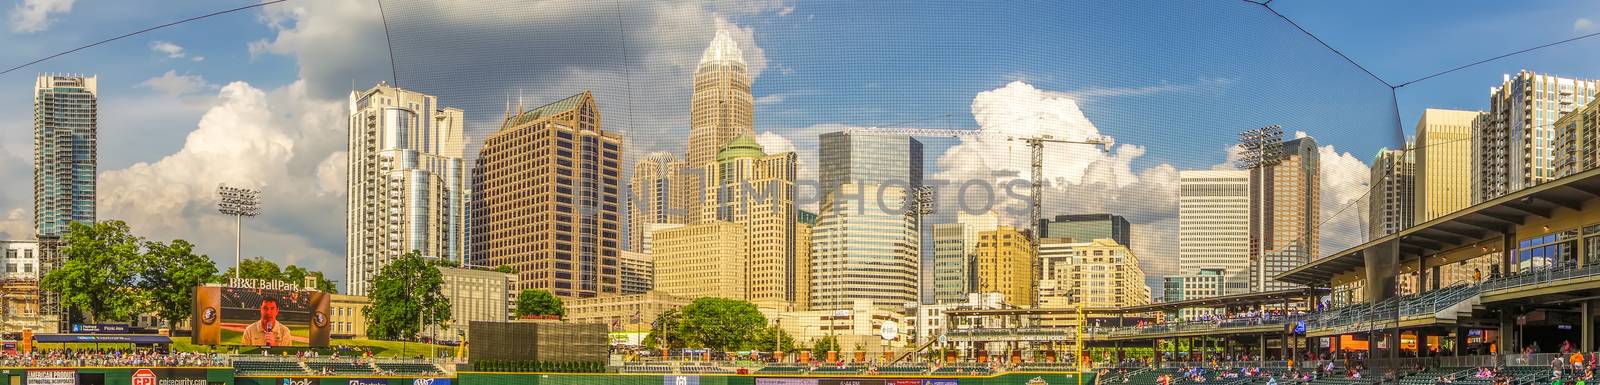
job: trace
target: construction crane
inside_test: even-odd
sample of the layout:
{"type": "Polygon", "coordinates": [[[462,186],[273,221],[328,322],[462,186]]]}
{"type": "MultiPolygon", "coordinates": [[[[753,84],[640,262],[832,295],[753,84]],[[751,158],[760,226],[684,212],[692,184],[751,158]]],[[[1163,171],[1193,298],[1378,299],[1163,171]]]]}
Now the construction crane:
{"type": "MultiPolygon", "coordinates": [[[[1031,137],[1021,137],[975,130],[903,128],[886,128],[870,127],[868,128],[852,128],[844,130],[845,135],[858,134],[895,135],[919,137],[988,138],[1003,138],[1009,141],[1020,141],[1026,143],[1030,148],[1031,189],[1030,242],[1033,250],[1038,251],[1041,235],[1040,222],[1042,218],[1042,202],[1043,196],[1042,187],[1043,177],[1042,173],[1044,153],[1043,148],[1046,143],[1095,145],[1107,153],[1114,144],[1114,139],[1108,136],[1103,136],[1079,140],[1059,139],[1049,135],[1042,135],[1031,137]]],[[[1036,280],[1042,276],[1040,259],[1036,257],[1031,259],[1033,275],[1036,280]]],[[[1031,307],[1039,308],[1038,290],[1034,290],[1031,307]]]]}

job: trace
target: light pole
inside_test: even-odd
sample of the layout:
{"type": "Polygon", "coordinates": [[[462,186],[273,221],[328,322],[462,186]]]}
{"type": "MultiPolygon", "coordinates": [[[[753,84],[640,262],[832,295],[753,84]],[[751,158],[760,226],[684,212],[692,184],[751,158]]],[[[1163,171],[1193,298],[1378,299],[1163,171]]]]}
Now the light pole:
{"type": "Polygon", "coordinates": [[[242,218],[247,216],[252,217],[259,215],[261,210],[260,189],[254,189],[229,187],[224,184],[219,184],[217,191],[219,197],[218,206],[218,211],[225,215],[232,215],[236,217],[235,278],[242,277],[242,267],[240,258],[242,238],[242,218]]]}

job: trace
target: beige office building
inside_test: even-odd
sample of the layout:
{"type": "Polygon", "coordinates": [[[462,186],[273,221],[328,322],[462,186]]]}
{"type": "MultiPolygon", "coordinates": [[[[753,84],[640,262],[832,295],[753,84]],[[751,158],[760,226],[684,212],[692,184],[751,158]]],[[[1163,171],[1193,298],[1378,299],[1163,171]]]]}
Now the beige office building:
{"type": "Polygon", "coordinates": [[[653,255],[628,251],[622,251],[620,260],[620,279],[622,283],[622,295],[642,294],[651,290],[653,286],[654,268],[653,255]]]}
{"type": "Polygon", "coordinates": [[[462,109],[439,107],[436,97],[380,83],[370,90],[350,93],[348,123],[347,272],[349,293],[365,296],[369,280],[391,261],[408,252],[417,251],[425,256],[463,262],[468,201],[465,193],[468,178],[463,159],[465,143],[462,109]]]}
{"type": "Polygon", "coordinates": [[[1146,276],[1139,265],[1139,259],[1126,247],[1108,239],[1099,239],[1088,242],[1076,242],[1062,238],[1043,238],[1040,245],[1043,276],[1041,286],[1050,283],[1057,289],[1049,293],[1041,291],[1041,308],[1066,308],[1081,305],[1086,308],[1114,308],[1151,304],[1151,294],[1145,283],[1146,276]]]}
{"type": "MultiPolygon", "coordinates": [[[[1220,270],[1227,275],[1227,287],[1219,287],[1215,295],[1243,293],[1249,291],[1250,251],[1250,172],[1242,170],[1186,170],[1179,173],[1180,180],[1178,245],[1179,257],[1179,271],[1189,273],[1210,269],[1220,270]]],[[[1184,299],[1197,299],[1207,297],[1194,293],[1184,293],[1184,299]]]]}
{"type": "Polygon", "coordinates": [[[451,303],[451,320],[448,327],[437,331],[435,335],[440,340],[459,340],[463,336],[467,336],[468,326],[472,321],[507,321],[514,308],[510,288],[515,275],[489,270],[439,267],[443,278],[442,295],[451,303]]]}
{"type": "Polygon", "coordinates": [[[1002,294],[1006,304],[1021,307],[1032,306],[1036,280],[1033,274],[1033,260],[1035,256],[1027,230],[1019,230],[1011,226],[1003,225],[993,230],[979,232],[976,250],[977,290],[981,293],[997,292],[1002,294]]]}
{"type": "Polygon", "coordinates": [[[817,220],[817,214],[804,211],[797,211],[797,217],[795,229],[794,253],[795,257],[794,278],[795,298],[793,304],[793,309],[802,311],[810,309],[811,277],[810,272],[812,267],[811,248],[811,241],[814,227],[817,220]]]}
{"type": "Polygon", "coordinates": [[[711,43],[704,52],[693,76],[693,89],[691,97],[690,132],[687,160],[690,167],[703,167],[716,161],[717,153],[729,142],[739,136],[753,133],[753,98],[751,92],[752,79],[740,48],[727,31],[719,29],[711,43]]]}
{"type": "Polygon", "coordinates": [[[1556,166],[1558,176],[1565,176],[1595,168],[1600,165],[1600,99],[1596,99],[1578,110],[1566,114],[1556,122],[1556,166]]]}
{"type": "Polygon", "coordinates": [[[795,300],[794,228],[796,221],[794,202],[796,169],[796,154],[789,152],[767,155],[751,135],[742,135],[729,142],[718,155],[716,165],[708,169],[700,223],[729,222],[741,226],[746,242],[748,300],[762,306],[786,306],[795,300]]]}
{"type": "Polygon", "coordinates": [[[367,322],[365,311],[370,305],[369,297],[352,295],[332,294],[330,300],[330,314],[328,319],[331,330],[330,335],[334,338],[345,338],[362,339],[367,338],[366,330],[367,322]]]}
{"type": "Polygon", "coordinates": [[[686,298],[714,297],[743,300],[749,300],[749,263],[744,226],[736,223],[719,221],[712,221],[655,232],[655,290],[665,294],[686,298]]]}
{"type": "Polygon", "coordinates": [[[482,266],[508,266],[518,271],[513,290],[546,289],[563,298],[583,298],[621,294],[619,255],[621,247],[621,182],[622,137],[602,130],[601,117],[592,94],[587,91],[555,102],[508,116],[499,129],[484,140],[472,178],[472,264],[482,266]]]}
{"type": "Polygon", "coordinates": [[[689,298],[674,296],[658,291],[650,291],[645,293],[596,298],[574,299],[565,303],[567,313],[564,320],[573,323],[589,323],[606,324],[613,332],[630,331],[649,331],[652,323],[659,315],[667,311],[681,308],[693,301],[689,298]]]}
{"type": "Polygon", "coordinates": [[[1309,136],[1283,142],[1280,155],[1266,166],[1250,169],[1250,239],[1251,251],[1250,291],[1258,292],[1290,289],[1295,286],[1272,278],[1320,256],[1320,234],[1317,227],[1320,223],[1320,160],[1316,142],[1309,136]]]}
{"type": "Polygon", "coordinates": [[[701,199],[699,186],[684,185],[685,163],[668,152],[656,152],[650,154],[636,164],[630,180],[630,194],[629,198],[630,214],[628,251],[650,253],[650,233],[661,225],[688,224],[687,200],[692,199],[701,199]]]}
{"type": "Polygon", "coordinates": [[[1414,223],[1422,223],[1469,206],[1472,202],[1472,187],[1475,183],[1472,179],[1473,147],[1473,123],[1484,112],[1440,109],[1425,109],[1416,125],[1414,147],[1416,169],[1415,186],[1414,223]]]}
{"type": "MultiPolygon", "coordinates": [[[[868,300],[858,300],[834,310],[785,311],[772,309],[762,309],[764,315],[793,338],[797,347],[811,347],[815,341],[831,337],[837,338],[843,360],[857,351],[864,351],[872,358],[880,357],[883,351],[904,352],[915,343],[915,309],[889,309],[879,306],[868,300]],[[896,332],[893,340],[882,339],[885,324],[892,324],[896,332]]],[[[827,356],[813,357],[822,361],[827,356]]]]}

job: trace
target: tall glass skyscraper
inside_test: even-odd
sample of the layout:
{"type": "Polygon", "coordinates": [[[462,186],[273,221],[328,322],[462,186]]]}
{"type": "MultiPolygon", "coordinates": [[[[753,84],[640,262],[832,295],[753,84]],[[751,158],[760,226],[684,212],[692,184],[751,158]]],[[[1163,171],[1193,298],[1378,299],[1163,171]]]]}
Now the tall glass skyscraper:
{"type": "Polygon", "coordinates": [[[836,310],[852,308],[855,300],[865,300],[877,307],[902,310],[906,305],[920,303],[921,248],[920,217],[917,210],[902,209],[907,202],[921,199],[923,169],[922,144],[909,136],[843,132],[821,134],[819,142],[819,155],[822,204],[812,241],[811,304],[813,309],[836,310]]]}
{"type": "Polygon", "coordinates": [[[369,279],[391,260],[411,251],[419,251],[422,255],[460,263],[466,261],[467,170],[463,160],[465,141],[462,109],[439,107],[436,97],[379,83],[365,92],[352,92],[349,98],[348,136],[347,287],[351,294],[365,296],[369,279]]]}
{"type": "Polygon", "coordinates": [[[1473,124],[1473,181],[1479,184],[1472,193],[1473,203],[1478,203],[1554,179],[1558,176],[1556,160],[1557,134],[1555,123],[1564,114],[1581,108],[1593,98],[1600,83],[1594,80],[1566,78],[1523,70],[1514,75],[1505,75],[1501,85],[1490,89],[1490,112],[1473,124]]]}
{"type": "Polygon", "coordinates": [[[41,238],[59,237],[67,231],[69,222],[93,223],[96,217],[97,135],[97,76],[41,74],[36,79],[34,113],[34,206],[36,235],[41,238]]]}

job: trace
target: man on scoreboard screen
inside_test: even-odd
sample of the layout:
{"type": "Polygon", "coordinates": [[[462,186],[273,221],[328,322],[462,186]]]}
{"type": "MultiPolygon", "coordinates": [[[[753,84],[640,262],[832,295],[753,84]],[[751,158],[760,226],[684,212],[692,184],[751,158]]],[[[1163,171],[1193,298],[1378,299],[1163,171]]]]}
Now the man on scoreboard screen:
{"type": "Polygon", "coordinates": [[[248,325],[244,330],[241,340],[241,345],[258,346],[287,346],[292,344],[291,333],[288,327],[277,321],[279,311],[277,299],[270,296],[263,296],[259,309],[260,320],[248,325]]]}

